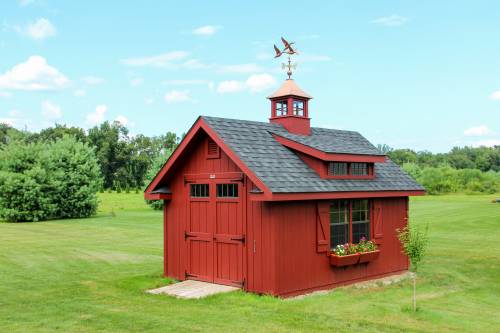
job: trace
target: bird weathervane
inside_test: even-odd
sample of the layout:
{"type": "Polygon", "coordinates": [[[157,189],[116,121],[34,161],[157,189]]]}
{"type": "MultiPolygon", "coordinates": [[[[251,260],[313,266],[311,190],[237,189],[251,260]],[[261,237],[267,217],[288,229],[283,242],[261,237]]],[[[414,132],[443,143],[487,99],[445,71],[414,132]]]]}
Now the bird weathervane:
{"type": "Polygon", "coordinates": [[[298,54],[298,51],[291,46],[296,43],[292,42],[289,42],[282,37],[281,36],[281,40],[284,46],[284,47],[281,51],[274,43],[274,49],[276,53],[275,57],[273,58],[278,58],[284,54],[288,54],[288,63],[282,63],[282,68],[287,70],[288,79],[291,79],[292,71],[292,69],[296,69],[297,65],[291,63],[291,55],[298,54]]]}

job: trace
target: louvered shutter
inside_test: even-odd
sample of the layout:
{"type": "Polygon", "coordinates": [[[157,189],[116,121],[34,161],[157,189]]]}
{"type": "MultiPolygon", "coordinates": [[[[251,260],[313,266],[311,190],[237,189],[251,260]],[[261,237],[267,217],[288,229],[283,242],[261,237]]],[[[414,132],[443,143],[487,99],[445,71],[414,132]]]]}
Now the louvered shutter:
{"type": "Polygon", "coordinates": [[[383,208],[382,201],[380,200],[374,200],[373,205],[374,214],[373,212],[374,220],[374,239],[378,242],[380,242],[383,237],[383,208]]]}
{"type": "Polygon", "coordinates": [[[208,138],[207,145],[207,157],[210,158],[219,158],[220,156],[220,151],[218,146],[217,143],[210,138],[208,138]]]}
{"type": "Polygon", "coordinates": [[[317,203],[316,234],[316,244],[318,253],[328,252],[330,249],[330,203],[327,201],[320,201],[317,203]]]}

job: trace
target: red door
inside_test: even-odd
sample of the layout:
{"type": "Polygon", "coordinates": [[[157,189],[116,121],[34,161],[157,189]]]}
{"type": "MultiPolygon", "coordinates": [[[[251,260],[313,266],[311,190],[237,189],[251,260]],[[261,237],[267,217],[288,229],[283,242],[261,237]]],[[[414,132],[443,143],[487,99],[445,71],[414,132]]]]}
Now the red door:
{"type": "Polygon", "coordinates": [[[243,203],[242,196],[244,192],[242,182],[229,178],[225,179],[219,176],[215,179],[198,179],[188,184],[188,217],[186,235],[186,240],[188,244],[188,261],[187,278],[223,284],[243,286],[243,258],[245,238],[244,234],[243,203]]]}

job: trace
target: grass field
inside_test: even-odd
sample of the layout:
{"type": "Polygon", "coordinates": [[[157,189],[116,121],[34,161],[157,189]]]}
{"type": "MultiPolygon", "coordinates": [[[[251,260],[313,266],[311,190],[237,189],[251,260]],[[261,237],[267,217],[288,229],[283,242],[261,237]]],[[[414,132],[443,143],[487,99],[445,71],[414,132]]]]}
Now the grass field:
{"type": "Polygon", "coordinates": [[[421,268],[418,290],[419,312],[411,312],[411,286],[407,280],[391,286],[368,289],[341,288],[327,294],[307,297],[303,299],[286,300],[237,292],[198,300],[179,300],[160,295],[144,294],[145,290],[167,284],[169,280],[162,278],[162,214],[151,210],[144,205],[141,194],[100,194],[102,202],[98,215],[94,218],[18,224],[0,223],[0,332],[163,332],[174,331],[249,332],[465,332],[498,332],[500,324],[500,204],[489,203],[494,196],[430,196],[411,199],[411,221],[421,225],[429,223],[430,242],[428,255],[421,268]]]}

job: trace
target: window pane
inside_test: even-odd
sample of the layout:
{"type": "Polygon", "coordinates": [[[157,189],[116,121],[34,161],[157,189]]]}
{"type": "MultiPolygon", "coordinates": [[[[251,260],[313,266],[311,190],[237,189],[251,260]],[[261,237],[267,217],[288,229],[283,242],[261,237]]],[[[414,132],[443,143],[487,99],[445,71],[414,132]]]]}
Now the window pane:
{"type": "Polygon", "coordinates": [[[287,101],[280,101],[276,102],[276,115],[278,116],[287,115],[287,101]]]}
{"type": "Polygon", "coordinates": [[[348,173],[347,163],[332,162],[330,163],[329,164],[329,174],[332,175],[347,175],[348,173]]]}
{"type": "Polygon", "coordinates": [[[370,219],[369,200],[352,200],[352,243],[358,243],[361,238],[364,237],[370,240],[370,219]]]}
{"type": "Polygon", "coordinates": [[[332,249],[339,245],[348,243],[349,235],[349,225],[347,224],[343,224],[337,225],[333,224],[330,226],[331,240],[331,247],[332,249]]]}
{"type": "Polygon", "coordinates": [[[216,193],[217,191],[217,197],[220,198],[237,198],[238,196],[238,184],[217,184],[216,193]]]}
{"type": "Polygon", "coordinates": [[[363,223],[353,223],[352,227],[353,229],[353,243],[359,243],[360,239],[363,237],[367,238],[365,239],[370,239],[369,226],[369,222],[365,222],[363,223]]]}
{"type": "Polygon", "coordinates": [[[351,174],[359,176],[368,175],[368,164],[366,163],[351,163],[351,174]]]}
{"type": "Polygon", "coordinates": [[[193,197],[204,198],[209,197],[209,185],[207,184],[190,184],[190,196],[193,197]]]}
{"type": "Polygon", "coordinates": [[[294,100],[293,103],[293,113],[294,115],[303,116],[304,106],[304,102],[299,100],[294,100]]]}
{"type": "Polygon", "coordinates": [[[349,242],[349,201],[345,200],[336,200],[331,203],[330,208],[330,242],[332,248],[340,244],[344,244],[349,242]]]}

